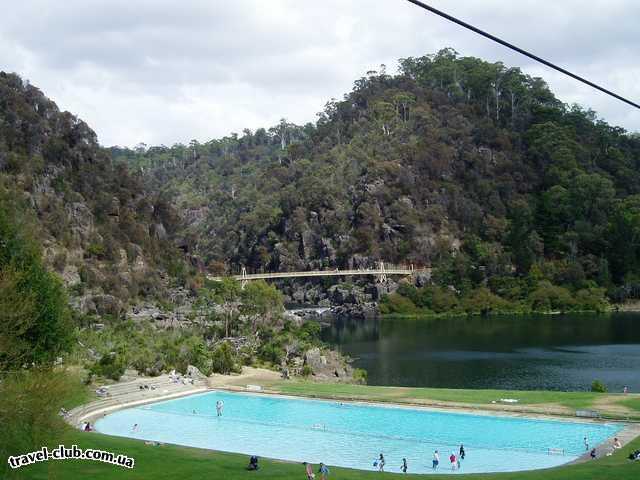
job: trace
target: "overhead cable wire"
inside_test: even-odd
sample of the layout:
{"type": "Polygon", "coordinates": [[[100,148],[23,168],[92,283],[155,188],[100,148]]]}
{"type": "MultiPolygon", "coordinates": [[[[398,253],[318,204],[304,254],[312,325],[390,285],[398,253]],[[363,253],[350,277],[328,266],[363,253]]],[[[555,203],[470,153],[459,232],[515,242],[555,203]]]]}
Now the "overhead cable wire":
{"type": "Polygon", "coordinates": [[[444,12],[428,5],[421,1],[417,0],[405,0],[421,8],[448,20],[476,33],[517,52],[585,84],[615,98],[636,108],[640,109],[640,104],[636,103],[582,77],[567,70],[557,65],[506,41],[444,12]]]}

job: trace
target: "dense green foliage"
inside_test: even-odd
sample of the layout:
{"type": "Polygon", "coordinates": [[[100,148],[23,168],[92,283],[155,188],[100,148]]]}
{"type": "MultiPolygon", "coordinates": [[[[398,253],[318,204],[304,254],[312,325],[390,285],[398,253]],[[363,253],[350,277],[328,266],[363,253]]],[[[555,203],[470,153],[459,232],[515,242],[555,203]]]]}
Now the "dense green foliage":
{"type": "Polygon", "coordinates": [[[420,288],[407,284],[402,284],[396,292],[382,297],[380,303],[380,311],[384,314],[417,315],[444,314],[534,313],[562,313],[576,311],[604,312],[609,306],[603,288],[584,288],[573,292],[567,288],[553,285],[549,280],[536,281],[528,276],[520,281],[508,279],[499,279],[500,283],[489,281],[489,285],[493,285],[496,293],[484,286],[469,289],[463,292],[457,291],[453,288],[437,285],[431,285],[420,288]]]}
{"type": "Polygon", "coordinates": [[[0,182],[0,370],[19,368],[24,365],[41,364],[50,364],[62,353],[69,350],[73,337],[69,310],[66,294],[60,280],[46,269],[42,261],[40,248],[34,239],[34,226],[28,220],[24,207],[13,200],[0,182]]]}
{"type": "Polygon", "coordinates": [[[436,266],[435,284],[456,289],[459,301],[474,310],[496,301],[482,287],[508,303],[535,303],[534,309],[548,310],[580,308],[586,303],[601,307],[600,287],[618,302],[639,292],[640,245],[634,240],[640,231],[640,139],[597,118],[594,112],[559,102],[542,79],[523,74],[520,70],[443,50],[435,55],[402,59],[400,75],[387,75],[383,69],[358,80],[342,101],[331,100],[315,125],[295,126],[284,121],[270,130],[260,129],[200,144],[112,150],[116,158],[143,172],[146,183],[173,196],[188,220],[186,239],[212,271],[232,271],[244,264],[254,271],[372,265],[378,260],[436,266]]]}
{"type": "Polygon", "coordinates": [[[321,346],[319,324],[312,322],[297,324],[283,317],[282,296],[275,287],[262,281],[252,282],[243,291],[237,281],[225,279],[221,282],[208,282],[199,293],[198,308],[204,316],[202,324],[186,328],[160,330],[145,322],[119,321],[112,322],[100,330],[84,329],[80,332],[81,347],[76,352],[76,361],[86,364],[91,374],[118,380],[126,368],[133,368],[146,375],[156,375],[173,369],[185,373],[189,364],[196,367],[204,374],[237,372],[242,365],[256,364],[279,367],[290,363],[295,356],[301,357],[311,347],[321,346]]]}
{"type": "Polygon", "coordinates": [[[607,389],[605,385],[599,380],[594,380],[592,383],[591,387],[591,391],[593,392],[602,393],[606,393],[607,389]]]}

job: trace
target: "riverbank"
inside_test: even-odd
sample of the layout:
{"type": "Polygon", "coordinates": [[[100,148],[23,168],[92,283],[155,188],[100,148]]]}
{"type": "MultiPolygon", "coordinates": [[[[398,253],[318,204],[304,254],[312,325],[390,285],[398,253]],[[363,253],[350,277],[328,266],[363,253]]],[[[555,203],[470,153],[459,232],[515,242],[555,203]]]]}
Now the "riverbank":
{"type": "Polygon", "coordinates": [[[569,315],[578,314],[601,315],[607,315],[615,313],[636,313],[640,312],[640,302],[636,303],[624,304],[613,304],[609,306],[604,310],[573,310],[565,311],[555,310],[551,311],[547,310],[493,310],[481,313],[475,312],[465,312],[457,310],[453,311],[438,313],[426,310],[422,310],[417,312],[401,313],[381,313],[380,316],[386,319],[400,318],[415,319],[443,319],[469,316],[472,317],[490,317],[513,316],[534,316],[538,315],[545,316],[569,315]]]}

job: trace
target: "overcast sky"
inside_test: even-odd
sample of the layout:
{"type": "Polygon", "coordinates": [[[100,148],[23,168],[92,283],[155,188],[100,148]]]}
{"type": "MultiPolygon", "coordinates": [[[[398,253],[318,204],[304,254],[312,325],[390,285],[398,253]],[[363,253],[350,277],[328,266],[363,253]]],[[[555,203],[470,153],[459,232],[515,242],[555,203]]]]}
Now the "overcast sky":
{"type": "MultiPolygon", "coordinates": [[[[328,99],[339,98],[351,89],[354,80],[383,63],[394,73],[399,58],[433,53],[448,45],[461,53],[520,67],[527,73],[545,78],[562,101],[590,106],[611,123],[633,131],[640,131],[640,111],[565,77],[402,0],[68,0],[20,0],[0,14],[0,70],[15,71],[40,88],[64,110],[72,111],[90,124],[103,145],[170,144],[196,139],[202,142],[234,132],[271,126],[283,117],[298,124],[313,121],[328,99]]],[[[636,0],[558,0],[550,2],[535,0],[425,0],[432,5],[578,73],[634,101],[640,101],[639,29],[640,3],[636,0]]]]}

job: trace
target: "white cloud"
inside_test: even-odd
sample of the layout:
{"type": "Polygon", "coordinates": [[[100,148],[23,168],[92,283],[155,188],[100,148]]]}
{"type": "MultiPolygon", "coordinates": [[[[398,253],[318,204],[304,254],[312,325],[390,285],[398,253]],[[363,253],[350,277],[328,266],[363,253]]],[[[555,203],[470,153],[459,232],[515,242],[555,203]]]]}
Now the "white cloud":
{"type": "MultiPolygon", "coordinates": [[[[61,107],[77,114],[93,127],[104,145],[119,144],[188,142],[192,138],[204,141],[246,128],[268,127],[284,117],[297,123],[309,122],[331,97],[340,98],[352,88],[352,81],[384,62],[393,71],[398,58],[427,54],[449,45],[462,53],[522,67],[526,72],[544,77],[562,100],[590,106],[611,123],[640,131],[640,112],[463,29],[400,0],[268,0],[210,0],[177,2],[168,0],[67,0],[63,2],[24,0],[0,16],[0,68],[19,73],[37,85],[61,107]]],[[[640,5],[630,0],[591,0],[587,9],[583,1],[563,0],[542,6],[536,1],[460,0],[456,2],[432,0],[433,5],[560,64],[631,99],[640,99],[639,69],[630,65],[637,36],[635,20],[640,17],[640,5]]]]}

